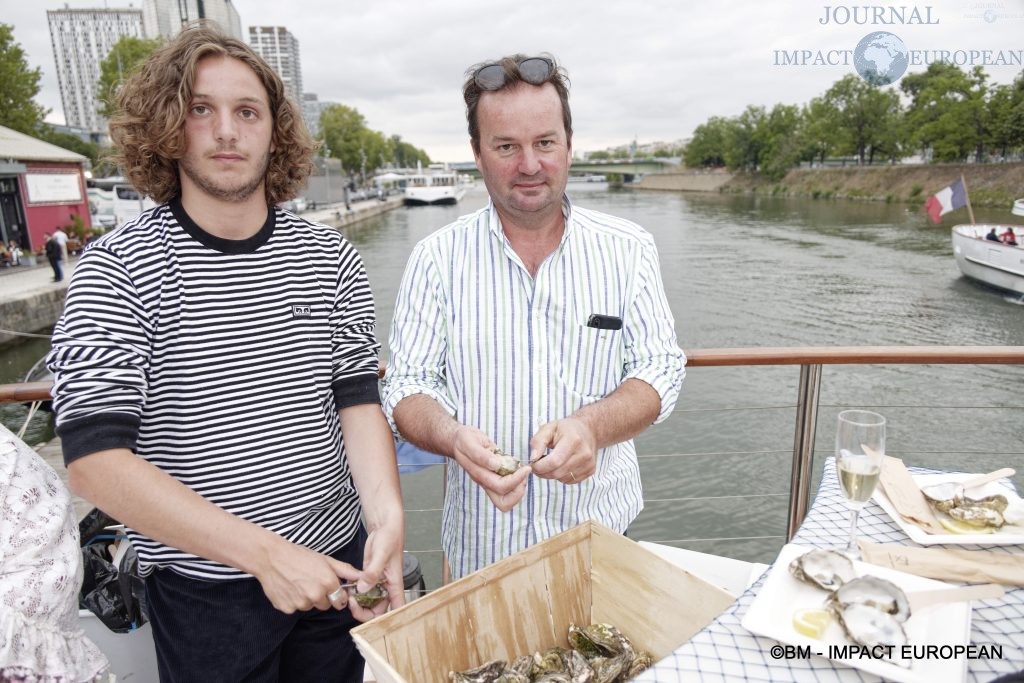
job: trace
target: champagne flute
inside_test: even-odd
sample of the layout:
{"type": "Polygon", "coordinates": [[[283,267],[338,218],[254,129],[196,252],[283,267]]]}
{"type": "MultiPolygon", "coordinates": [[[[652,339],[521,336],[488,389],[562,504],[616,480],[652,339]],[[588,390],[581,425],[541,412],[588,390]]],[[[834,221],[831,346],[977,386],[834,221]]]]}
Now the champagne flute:
{"type": "Polygon", "coordinates": [[[856,545],[856,534],[859,512],[872,494],[878,482],[885,448],[885,418],[877,413],[861,410],[846,410],[839,413],[835,447],[836,463],[841,491],[851,511],[850,531],[845,552],[855,557],[859,555],[856,545]]]}

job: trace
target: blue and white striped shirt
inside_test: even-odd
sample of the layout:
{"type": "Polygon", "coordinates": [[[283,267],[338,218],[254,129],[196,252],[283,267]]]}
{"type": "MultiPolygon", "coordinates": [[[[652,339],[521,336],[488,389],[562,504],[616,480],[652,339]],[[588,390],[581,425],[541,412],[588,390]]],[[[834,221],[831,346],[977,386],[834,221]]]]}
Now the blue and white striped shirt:
{"type": "MultiPolygon", "coordinates": [[[[613,392],[627,377],[650,384],[662,398],[658,422],[666,418],[674,406],[684,375],[685,358],[677,343],[673,319],[664,291],[653,237],[632,222],[574,206],[565,198],[563,208],[566,228],[560,243],[532,277],[506,238],[493,205],[463,217],[421,241],[413,250],[399,291],[390,338],[391,357],[385,377],[383,403],[393,427],[393,409],[405,396],[428,394],[461,423],[477,427],[490,436],[502,450],[524,461],[529,457],[529,441],[543,423],[565,417],[613,392]],[[585,326],[590,314],[617,316],[623,320],[622,330],[600,330],[585,326]]],[[[525,498],[509,513],[500,512],[460,466],[448,467],[441,539],[455,579],[591,518],[622,532],[643,508],[640,475],[632,440],[599,450],[596,474],[577,485],[567,486],[558,481],[530,476],[525,498]]]]}

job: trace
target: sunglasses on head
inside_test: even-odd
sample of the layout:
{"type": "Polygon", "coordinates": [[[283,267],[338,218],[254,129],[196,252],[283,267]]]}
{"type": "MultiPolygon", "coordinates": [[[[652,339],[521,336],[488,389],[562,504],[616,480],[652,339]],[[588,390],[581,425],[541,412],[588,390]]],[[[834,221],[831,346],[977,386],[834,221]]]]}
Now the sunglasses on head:
{"type": "MultiPolygon", "coordinates": [[[[517,65],[517,69],[522,80],[533,85],[541,85],[549,79],[554,70],[554,64],[550,59],[542,57],[532,57],[520,61],[517,65]]],[[[473,76],[474,81],[481,90],[490,91],[501,89],[506,83],[507,75],[504,66],[499,63],[493,63],[478,68],[473,76]]]]}

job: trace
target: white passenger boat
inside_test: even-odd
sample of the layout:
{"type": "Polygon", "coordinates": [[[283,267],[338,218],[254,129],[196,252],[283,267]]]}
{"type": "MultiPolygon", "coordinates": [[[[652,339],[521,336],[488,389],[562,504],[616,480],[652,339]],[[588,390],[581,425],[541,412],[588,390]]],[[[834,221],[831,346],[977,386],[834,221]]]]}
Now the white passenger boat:
{"type": "Polygon", "coordinates": [[[405,205],[455,204],[463,197],[466,191],[464,180],[457,172],[442,172],[419,174],[407,176],[405,188],[404,201],[405,205]]]}
{"type": "Polygon", "coordinates": [[[1017,226],[994,224],[979,224],[977,225],[956,225],[952,231],[952,238],[954,254],[958,267],[964,276],[996,288],[1024,295],[1024,247],[1011,245],[986,239],[986,235],[994,228],[997,235],[1001,235],[1009,227],[1016,234],[1019,246],[1024,238],[1024,226],[1017,226]]]}

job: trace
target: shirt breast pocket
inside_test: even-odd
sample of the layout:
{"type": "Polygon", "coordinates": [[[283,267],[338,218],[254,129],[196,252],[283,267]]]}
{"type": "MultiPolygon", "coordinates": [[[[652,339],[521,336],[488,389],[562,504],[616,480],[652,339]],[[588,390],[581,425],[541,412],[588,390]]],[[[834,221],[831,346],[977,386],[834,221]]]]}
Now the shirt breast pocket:
{"type": "Polygon", "coordinates": [[[612,392],[620,384],[623,368],[622,330],[600,329],[580,324],[572,326],[567,352],[563,361],[563,379],[571,390],[583,396],[598,399],[612,392]]]}

